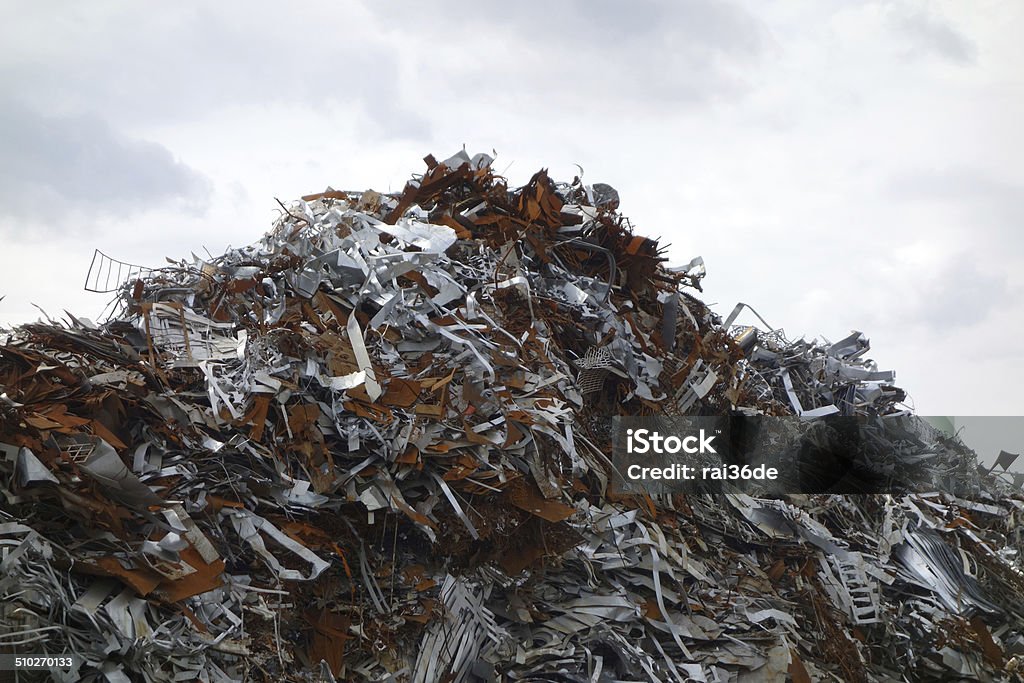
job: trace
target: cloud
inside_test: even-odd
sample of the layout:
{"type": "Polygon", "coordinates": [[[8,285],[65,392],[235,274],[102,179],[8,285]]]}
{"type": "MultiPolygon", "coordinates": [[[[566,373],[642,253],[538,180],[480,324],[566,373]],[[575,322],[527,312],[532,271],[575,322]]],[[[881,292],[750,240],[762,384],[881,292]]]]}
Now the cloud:
{"type": "Polygon", "coordinates": [[[228,1],[215,5],[145,5],[110,1],[86,12],[45,1],[19,11],[16,22],[0,23],[0,43],[10,47],[0,58],[0,91],[14,92],[38,111],[76,113],[103,111],[104,121],[135,129],[203,121],[229,107],[301,106],[323,110],[339,108],[359,114],[359,135],[374,139],[429,141],[451,120],[479,121],[495,111],[531,118],[589,115],[598,102],[608,116],[649,116],[742,96],[753,88],[756,67],[772,42],[762,22],[736,4],[706,0],[639,0],[624,5],[610,0],[551,2],[524,0],[514,6],[453,0],[434,5],[408,0],[384,4],[365,2],[311,2],[298,12],[283,12],[277,5],[228,1]]]}
{"type": "Polygon", "coordinates": [[[525,0],[514,6],[453,0],[443,3],[443,13],[434,6],[410,0],[398,4],[373,4],[370,8],[405,40],[423,47],[417,72],[447,95],[486,100],[532,112],[568,107],[592,109],[597,104],[606,112],[623,111],[634,114],[665,111],[666,106],[701,104],[718,99],[738,97],[749,89],[749,71],[766,53],[770,42],[767,29],[747,11],[730,3],[701,0],[614,2],[609,0],[552,2],[525,0]]]}
{"type": "Polygon", "coordinates": [[[911,42],[911,52],[929,52],[961,65],[973,64],[977,57],[977,47],[973,42],[942,18],[926,10],[906,8],[895,12],[891,16],[892,25],[911,42]]]}
{"type": "Polygon", "coordinates": [[[113,125],[173,126],[201,120],[226,108],[288,104],[320,109],[338,105],[365,110],[366,132],[379,135],[383,127],[390,136],[423,137],[427,123],[407,101],[399,72],[397,41],[387,41],[358,3],[309,3],[297,12],[284,12],[277,5],[226,0],[213,6],[190,3],[159,5],[109,1],[85,12],[43,0],[20,10],[16,22],[0,23],[0,43],[8,47],[0,56],[0,91],[17,92],[20,99],[41,111],[78,113],[101,111],[113,125]]]}
{"type": "Polygon", "coordinates": [[[1008,248],[1017,254],[1024,243],[1020,229],[1024,221],[1024,185],[1000,178],[990,172],[963,165],[950,165],[942,167],[901,172],[891,176],[883,193],[891,199],[926,206],[933,205],[941,210],[943,222],[953,222],[961,228],[961,232],[970,234],[975,245],[981,242],[998,248],[1002,257],[1009,255],[1008,248]]]}
{"type": "Polygon", "coordinates": [[[964,197],[1002,202],[1015,199],[1024,206],[1024,187],[995,178],[983,171],[960,165],[954,165],[935,168],[913,170],[892,176],[889,185],[889,191],[893,196],[916,200],[921,199],[964,197]]]}
{"type": "Polygon", "coordinates": [[[918,292],[919,304],[913,314],[915,320],[936,331],[947,331],[958,328],[970,328],[985,322],[999,308],[1013,302],[1006,275],[992,267],[982,269],[966,254],[950,263],[939,272],[933,274],[931,281],[918,292]]]}
{"type": "MultiPolygon", "coordinates": [[[[484,12],[463,12],[470,22],[484,22],[492,26],[510,25],[522,36],[534,40],[538,38],[572,46],[591,45],[608,52],[621,53],[626,48],[644,47],[654,52],[660,47],[671,47],[682,52],[739,56],[756,56],[763,50],[765,37],[760,23],[743,9],[731,3],[705,0],[639,0],[626,4],[612,0],[569,0],[565,2],[553,3],[542,0],[524,0],[512,11],[500,5],[490,4],[484,12]],[[677,45],[669,45],[668,41],[677,38],[683,39],[677,45]]],[[[454,3],[464,5],[467,10],[478,3],[454,3]]]]}
{"type": "MultiPolygon", "coordinates": [[[[93,116],[45,116],[10,100],[0,100],[0,213],[13,217],[39,216],[56,226],[52,216],[78,211],[91,215],[132,212],[171,202],[192,211],[205,209],[211,184],[203,175],[176,159],[168,149],[156,143],[120,135],[100,118],[93,116]]],[[[10,222],[0,222],[0,234],[10,237],[15,234],[10,222]]]]}

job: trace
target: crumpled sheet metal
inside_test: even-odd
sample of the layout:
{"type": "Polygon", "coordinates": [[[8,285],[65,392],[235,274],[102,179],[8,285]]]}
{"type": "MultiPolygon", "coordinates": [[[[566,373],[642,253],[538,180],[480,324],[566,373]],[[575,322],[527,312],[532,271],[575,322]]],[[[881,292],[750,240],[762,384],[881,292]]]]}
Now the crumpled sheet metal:
{"type": "Polygon", "coordinates": [[[904,406],[894,375],[867,359],[868,339],[858,331],[836,342],[791,340],[753,311],[759,327],[737,324],[745,303],[722,320],[694,296],[706,272],[703,258],[669,269],[657,242],[634,234],[610,185],[554,182],[544,170],[516,189],[491,171],[491,156],[459,153],[442,162],[426,157],[427,170],[395,195],[327,190],[285,205],[272,230],[254,244],[213,257],[130,271],[106,323],[29,324],[0,336],[0,642],[40,652],[75,652],[82,661],[59,680],[111,681],[514,680],[658,681],[887,680],[1005,679],[1024,655],[1024,579],[1019,528],[1024,502],[976,471],[972,453],[923,426],[904,406]],[[607,490],[612,415],[733,413],[817,417],[838,414],[863,417],[878,443],[898,444],[904,461],[948,464],[936,490],[970,470],[956,495],[751,497],[745,495],[617,496],[607,490]]]}

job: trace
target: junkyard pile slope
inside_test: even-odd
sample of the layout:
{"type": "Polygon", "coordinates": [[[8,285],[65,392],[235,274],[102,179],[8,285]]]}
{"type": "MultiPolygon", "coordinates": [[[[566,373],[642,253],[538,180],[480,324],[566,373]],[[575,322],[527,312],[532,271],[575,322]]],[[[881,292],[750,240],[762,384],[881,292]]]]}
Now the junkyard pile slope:
{"type": "Polygon", "coordinates": [[[135,274],[119,288],[115,314],[101,327],[72,317],[67,324],[33,324],[0,335],[0,640],[21,652],[76,653],[80,660],[59,680],[385,680],[734,681],[1003,680],[1012,678],[1024,645],[1019,527],[1024,503],[976,473],[972,453],[908,415],[893,376],[867,359],[868,339],[857,332],[835,343],[786,339],[781,330],[736,329],[699,302],[703,261],[670,270],[656,241],[635,235],[611,186],[554,182],[544,170],[516,189],[490,170],[490,157],[459,154],[418,175],[397,195],[329,190],[290,204],[269,233],[251,246],[135,274]],[[937,462],[933,495],[616,495],[610,488],[610,418],[619,415],[737,415],[858,416],[905,460],[937,462]]]}

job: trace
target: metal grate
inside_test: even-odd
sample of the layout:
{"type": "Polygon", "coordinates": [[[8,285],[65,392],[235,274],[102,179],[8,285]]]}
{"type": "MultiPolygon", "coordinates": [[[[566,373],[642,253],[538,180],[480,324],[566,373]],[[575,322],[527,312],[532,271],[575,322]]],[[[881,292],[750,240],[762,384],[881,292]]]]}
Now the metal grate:
{"type": "Polygon", "coordinates": [[[117,260],[96,249],[88,271],[84,288],[87,291],[99,293],[107,293],[119,290],[124,283],[130,280],[142,278],[152,273],[151,269],[117,260]]]}
{"type": "Polygon", "coordinates": [[[580,393],[584,395],[602,390],[609,369],[613,364],[613,359],[606,347],[591,347],[582,358],[575,361],[576,366],[580,369],[577,379],[577,385],[580,393]]]}
{"type": "Polygon", "coordinates": [[[81,464],[87,461],[94,451],[96,446],[91,443],[72,443],[62,450],[62,454],[66,456],[70,461],[76,464],[81,464]]]}

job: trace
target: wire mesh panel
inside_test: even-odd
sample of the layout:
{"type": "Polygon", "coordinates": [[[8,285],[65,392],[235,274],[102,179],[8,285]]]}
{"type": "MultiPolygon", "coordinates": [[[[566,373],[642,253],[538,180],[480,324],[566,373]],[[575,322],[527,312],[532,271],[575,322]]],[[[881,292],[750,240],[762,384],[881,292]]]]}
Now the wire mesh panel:
{"type": "Polygon", "coordinates": [[[580,370],[577,381],[580,393],[584,395],[600,391],[608,374],[608,368],[613,365],[613,358],[606,347],[591,347],[582,358],[576,360],[575,364],[580,370]]]}
{"type": "Polygon", "coordinates": [[[96,249],[89,268],[84,288],[87,291],[99,293],[107,293],[119,290],[123,284],[131,279],[141,278],[152,273],[151,269],[117,260],[96,249]]]}
{"type": "Polygon", "coordinates": [[[87,461],[94,451],[96,446],[91,443],[70,443],[61,451],[68,459],[77,464],[81,464],[87,461]]]}

